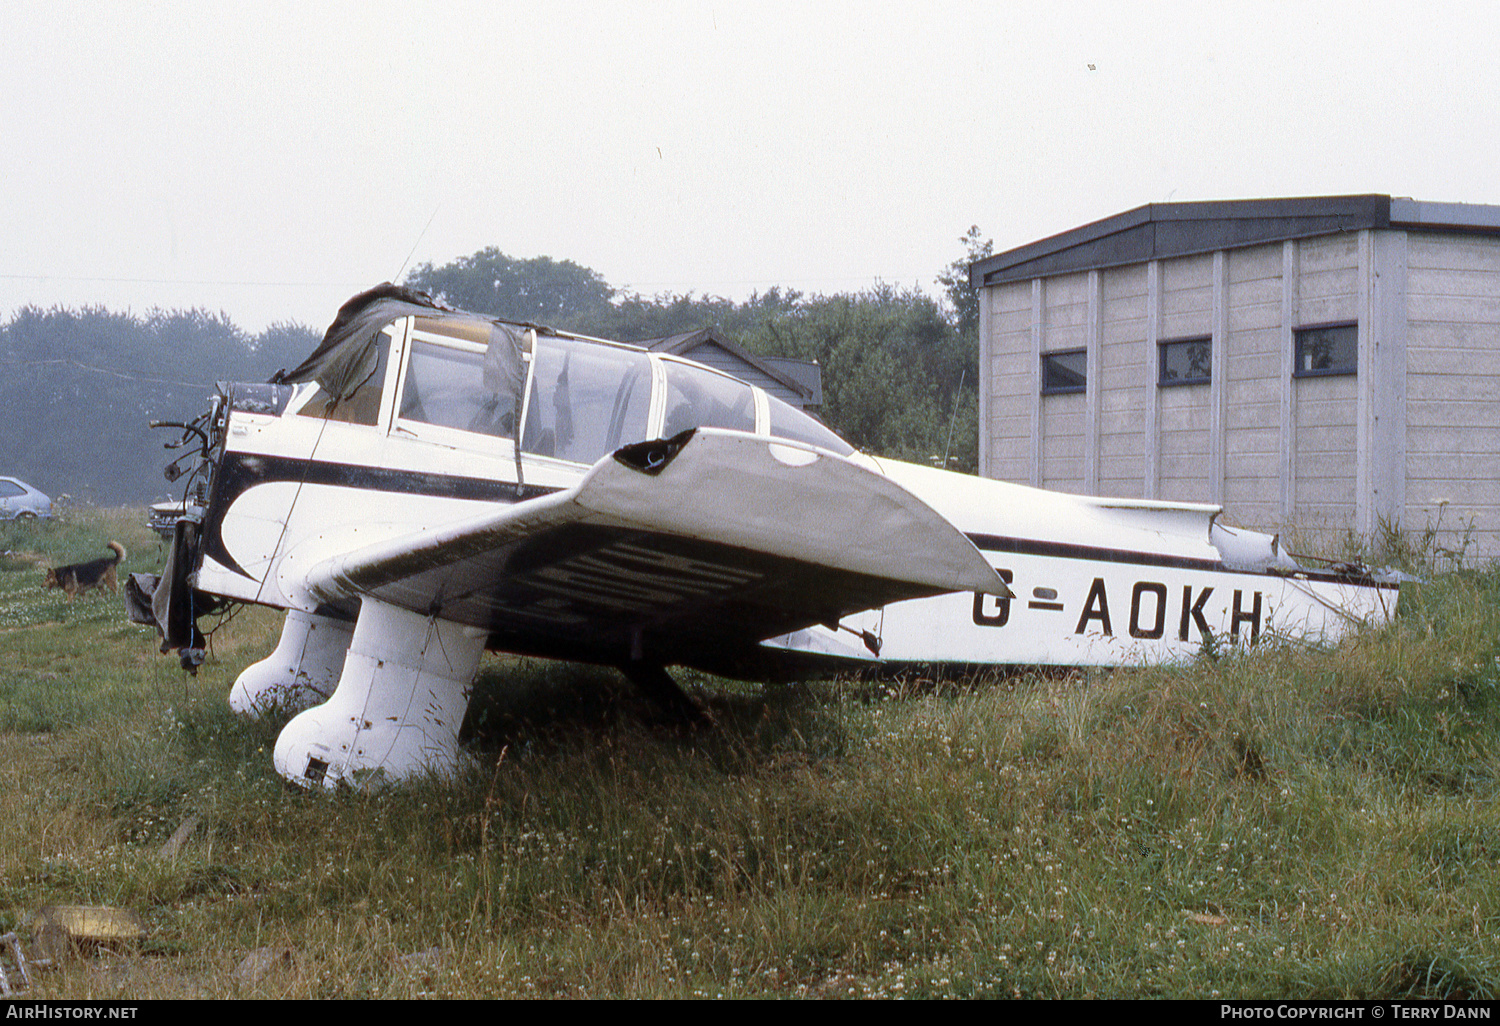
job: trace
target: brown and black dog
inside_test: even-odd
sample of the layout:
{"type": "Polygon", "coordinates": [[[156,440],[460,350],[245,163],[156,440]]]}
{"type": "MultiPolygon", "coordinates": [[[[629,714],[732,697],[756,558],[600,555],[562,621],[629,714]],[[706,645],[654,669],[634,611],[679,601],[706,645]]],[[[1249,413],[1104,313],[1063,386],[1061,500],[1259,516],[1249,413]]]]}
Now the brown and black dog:
{"type": "Polygon", "coordinates": [[[106,586],[112,595],[117,593],[117,565],[127,557],[127,552],[118,542],[112,541],[106,546],[114,552],[113,558],[102,558],[92,561],[48,569],[43,584],[48,588],[60,588],[66,592],[69,603],[78,595],[92,589],[103,590],[106,586]]]}

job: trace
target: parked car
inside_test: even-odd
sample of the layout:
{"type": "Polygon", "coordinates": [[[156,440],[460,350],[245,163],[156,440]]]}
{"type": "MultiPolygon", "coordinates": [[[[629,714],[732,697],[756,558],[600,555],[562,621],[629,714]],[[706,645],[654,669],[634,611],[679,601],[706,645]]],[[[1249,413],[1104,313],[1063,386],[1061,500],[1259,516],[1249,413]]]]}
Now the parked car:
{"type": "Polygon", "coordinates": [[[23,481],[13,477],[0,477],[0,520],[29,520],[41,518],[50,518],[52,514],[52,502],[49,497],[23,481]]]}
{"type": "Polygon", "coordinates": [[[186,504],[181,501],[170,501],[152,504],[148,511],[148,526],[165,540],[173,540],[177,520],[184,515],[186,504]]]}

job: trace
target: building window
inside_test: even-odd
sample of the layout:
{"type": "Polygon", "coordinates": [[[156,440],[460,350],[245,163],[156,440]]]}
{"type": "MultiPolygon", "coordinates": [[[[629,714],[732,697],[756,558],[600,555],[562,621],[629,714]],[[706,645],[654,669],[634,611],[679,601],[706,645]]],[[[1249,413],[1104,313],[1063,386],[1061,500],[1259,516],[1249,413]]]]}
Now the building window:
{"type": "Polygon", "coordinates": [[[1041,358],[1041,391],[1043,395],[1054,394],[1078,393],[1086,391],[1087,367],[1087,355],[1084,349],[1073,350],[1043,354],[1041,358]]]}
{"type": "Polygon", "coordinates": [[[1358,324],[1336,324],[1302,328],[1295,331],[1295,364],[1294,377],[1341,375],[1355,374],[1357,370],[1358,344],[1358,324]]]}
{"type": "Polygon", "coordinates": [[[1211,363],[1212,341],[1209,336],[1163,342],[1159,343],[1159,386],[1169,386],[1208,383],[1211,379],[1211,363]]]}

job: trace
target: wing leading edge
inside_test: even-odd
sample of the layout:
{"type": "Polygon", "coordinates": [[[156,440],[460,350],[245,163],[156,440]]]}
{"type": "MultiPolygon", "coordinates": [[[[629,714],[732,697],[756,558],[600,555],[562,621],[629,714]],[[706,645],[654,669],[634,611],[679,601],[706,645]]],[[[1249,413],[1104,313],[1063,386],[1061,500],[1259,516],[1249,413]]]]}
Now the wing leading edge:
{"type": "Polygon", "coordinates": [[[914,495],[879,473],[811,447],[732,432],[701,428],[667,441],[633,445],[599,461],[574,488],[508,506],[497,512],[329,556],[311,567],[306,581],[310,600],[334,605],[363,596],[488,631],[492,648],[609,663],[643,659],[727,670],[761,640],[892,602],[955,591],[1009,594],[995,571],[964,534],[914,495]]]}

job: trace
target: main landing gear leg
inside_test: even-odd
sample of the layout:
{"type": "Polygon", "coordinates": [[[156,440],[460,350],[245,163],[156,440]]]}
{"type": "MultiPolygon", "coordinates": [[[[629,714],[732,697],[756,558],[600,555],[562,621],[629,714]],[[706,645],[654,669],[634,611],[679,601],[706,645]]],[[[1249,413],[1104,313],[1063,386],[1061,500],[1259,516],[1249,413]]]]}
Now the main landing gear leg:
{"type": "Polygon", "coordinates": [[[662,666],[641,662],[632,662],[619,667],[625,676],[654,704],[675,722],[692,727],[711,726],[714,720],[706,708],[683,690],[662,666]]]}
{"type": "Polygon", "coordinates": [[[288,611],[278,645],[271,655],[245,669],[237,679],[230,693],[229,702],[236,713],[257,718],[276,710],[298,712],[329,698],[337,687],[354,630],[354,623],[293,609],[288,611]]]}
{"type": "Polygon", "coordinates": [[[463,763],[458,737],[486,636],[484,632],[449,621],[423,616],[369,599],[363,601],[337,688],[331,699],[292,718],[278,738],[273,760],[277,771],[293,782],[309,788],[366,787],[432,773],[449,776],[463,763]]]}

